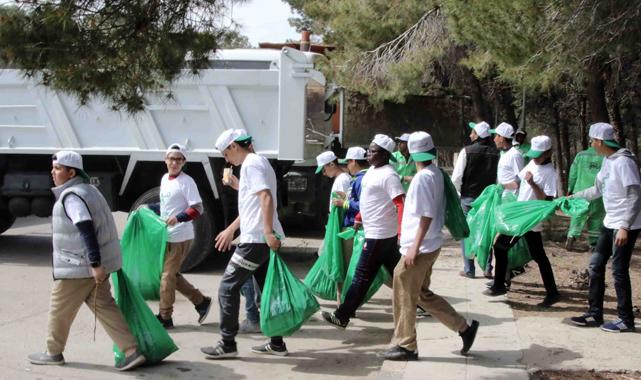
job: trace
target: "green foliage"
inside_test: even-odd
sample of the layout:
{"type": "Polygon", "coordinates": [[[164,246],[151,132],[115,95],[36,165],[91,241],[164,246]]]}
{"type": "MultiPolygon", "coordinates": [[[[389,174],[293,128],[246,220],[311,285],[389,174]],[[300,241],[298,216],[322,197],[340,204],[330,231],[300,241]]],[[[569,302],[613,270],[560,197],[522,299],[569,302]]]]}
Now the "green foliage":
{"type": "Polygon", "coordinates": [[[225,40],[227,28],[221,27],[218,20],[225,8],[223,0],[155,0],[141,1],[119,0],[106,1],[92,0],[60,1],[19,1],[20,7],[8,6],[0,7],[0,58],[9,65],[23,70],[28,77],[36,78],[40,83],[75,96],[83,105],[93,97],[105,98],[116,109],[133,113],[144,108],[144,94],[164,89],[186,68],[194,74],[207,66],[209,53],[225,40]]]}

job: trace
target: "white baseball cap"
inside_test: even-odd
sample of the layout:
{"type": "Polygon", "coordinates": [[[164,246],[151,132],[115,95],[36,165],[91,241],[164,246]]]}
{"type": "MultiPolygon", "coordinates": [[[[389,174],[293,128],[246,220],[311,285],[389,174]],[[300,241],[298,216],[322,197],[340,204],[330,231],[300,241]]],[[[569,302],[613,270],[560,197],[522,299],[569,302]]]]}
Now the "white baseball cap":
{"type": "Polygon", "coordinates": [[[317,164],[317,168],[315,172],[316,174],[320,173],[323,169],[324,166],[330,163],[335,161],[337,158],[334,152],[330,151],[326,151],[319,154],[316,158],[317,164]]]}
{"type": "Polygon", "coordinates": [[[165,155],[166,158],[170,153],[175,152],[180,153],[186,161],[187,159],[187,153],[186,148],[179,144],[175,143],[176,144],[171,144],[167,149],[165,155]]]}
{"type": "Polygon", "coordinates": [[[215,145],[216,149],[222,152],[230,146],[232,142],[240,142],[244,141],[251,140],[252,137],[243,129],[228,129],[223,132],[217,139],[215,145]]]}
{"type": "MultiPolygon", "coordinates": [[[[390,153],[394,153],[395,143],[390,137],[384,134],[376,134],[373,139],[372,142],[390,153]]],[[[395,162],[397,161],[395,157],[391,154],[390,159],[391,161],[395,162]]]]}
{"type": "Polygon", "coordinates": [[[468,123],[469,128],[470,128],[474,129],[477,134],[480,138],[486,138],[490,136],[490,128],[489,124],[484,121],[480,121],[482,122],[476,123],[472,122],[468,123]]]}
{"type": "Polygon", "coordinates": [[[436,158],[436,151],[431,135],[423,131],[411,133],[408,143],[408,148],[412,159],[417,162],[429,161],[436,158]]]}
{"type": "Polygon", "coordinates": [[[503,122],[502,122],[494,129],[490,129],[489,132],[495,134],[497,134],[506,138],[511,139],[513,138],[514,132],[514,128],[510,124],[503,122]]]}
{"type": "Polygon", "coordinates": [[[409,139],[410,134],[408,133],[404,133],[400,135],[402,136],[395,137],[396,142],[397,141],[400,141],[407,142],[409,139]]]}
{"type": "Polygon", "coordinates": [[[611,147],[616,148],[621,148],[621,146],[616,142],[614,133],[614,129],[611,124],[600,122],[591,125],[589,131],[589,137],[596,139],[603,140],[605,144],[611,147]]]}
{"type": "Polygon", "coordinates": [[[83,165],[83,160],[81,155],[74,151],[63,151],[56,152],[52,157],[53,164],[57,164],[65,166],[71,168],[75,169],[80,176],[88,180],[90,178],[84,170],[83,165]]]}
{"type": "Polygon", "coordinates": [[[366,158],[366,151],[364,148],[360,147],[350,147],[347,151],[344,159],[339,159],[339,163],[343,164],[347,163],[348,160],[365,160],[366,158]]]}
{"type": "Polygon", "coordinates": [[[552,140],[548,136],[543,135],[537,136],[532,138],[530,142],[531,146],[530,150],[525,154],[528,157],[533,158],[537,158],[541,156],[545,152],[552,148],[552,140]]]}

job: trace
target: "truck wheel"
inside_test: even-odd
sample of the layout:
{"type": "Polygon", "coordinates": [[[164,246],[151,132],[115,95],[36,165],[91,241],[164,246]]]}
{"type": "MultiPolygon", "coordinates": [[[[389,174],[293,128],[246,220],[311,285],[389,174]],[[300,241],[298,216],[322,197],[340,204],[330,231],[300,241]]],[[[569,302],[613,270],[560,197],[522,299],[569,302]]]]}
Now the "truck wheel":
{"type": "Polygon", "coordinates": [[[4,232],[10,228],[13,224],[15,220],[15,217],[6,209],[0,209],[0,234],[4,232]]]}
{"type": "MultiPolygon", "coordinates": [[[[185,272],[194,268],[206,258],[214,249],[213,239],[216,232],[216,225],[212,216],[214,211],[214,207],[208,199],[203,199],[203,204],[204,210],[203,214],[193,222],[195,236],[190,250],[182,265],[181,271],[185,272]]],[[[130,212],[136,210],[140,205],[159,202],[159,187],[155,187],[145,192],[136,199],[131,208],[130,212]]]]}

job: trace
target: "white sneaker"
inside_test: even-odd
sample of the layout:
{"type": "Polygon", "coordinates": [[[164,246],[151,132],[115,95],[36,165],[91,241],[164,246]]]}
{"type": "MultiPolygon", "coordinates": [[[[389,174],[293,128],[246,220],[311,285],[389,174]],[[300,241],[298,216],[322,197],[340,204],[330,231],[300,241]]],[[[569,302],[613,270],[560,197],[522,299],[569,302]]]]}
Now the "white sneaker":
{"type": "Polygon", "coordinates": [[[240,323],[238,333],[242,334],[257,333],[261,333],[260,323],[254,323],[246,319],[240,323]]]}

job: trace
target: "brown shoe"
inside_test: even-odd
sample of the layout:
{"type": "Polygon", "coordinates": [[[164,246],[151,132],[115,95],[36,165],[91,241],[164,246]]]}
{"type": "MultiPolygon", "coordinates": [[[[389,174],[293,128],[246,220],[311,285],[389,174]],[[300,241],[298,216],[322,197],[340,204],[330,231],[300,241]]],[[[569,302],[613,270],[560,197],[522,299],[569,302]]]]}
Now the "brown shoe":
{"type": "Polygon", "coordinates": [[[474,279],[476,277],[473,275],[469,274],[464,271],[460,271],[459,274],[462,277],[474,279]]]}

